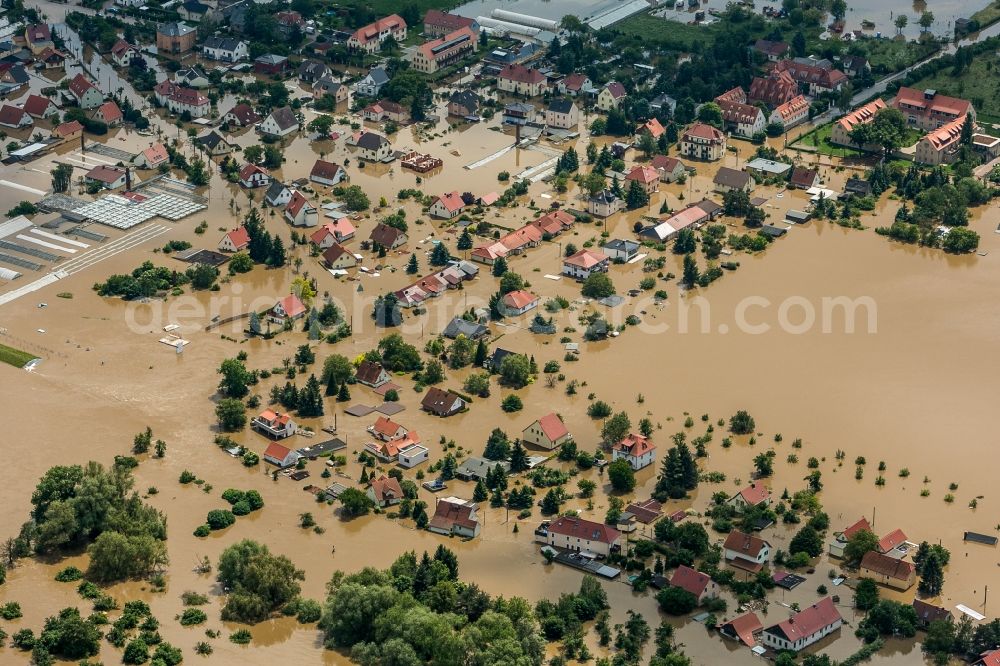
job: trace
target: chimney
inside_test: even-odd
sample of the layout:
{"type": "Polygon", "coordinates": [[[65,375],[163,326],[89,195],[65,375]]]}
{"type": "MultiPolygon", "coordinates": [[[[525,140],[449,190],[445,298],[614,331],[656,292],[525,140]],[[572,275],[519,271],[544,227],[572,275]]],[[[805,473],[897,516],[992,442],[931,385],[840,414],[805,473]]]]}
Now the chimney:
{"type": "Polygon", "coordinates": [[[85,141],[85,139],[83,133],[81,132],[80,140],[81,146],[80,146],[82,154],[86,152],[85,141]]]}
{"type": "Polygon", "coordinates": [[[126,166],[125,170],[126,186],[126,193],[132,190],[131,183],[131,176],[130,167],[126,166]]]}

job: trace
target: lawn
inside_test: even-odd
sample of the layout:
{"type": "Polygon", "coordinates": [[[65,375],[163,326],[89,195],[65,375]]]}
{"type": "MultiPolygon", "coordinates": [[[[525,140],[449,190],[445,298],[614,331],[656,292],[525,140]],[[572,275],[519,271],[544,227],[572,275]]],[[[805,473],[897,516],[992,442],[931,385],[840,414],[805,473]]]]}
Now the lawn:
{"type": "Polygon", "coordinates": [[[691,44],[698,42],[706,44],[713,40],[723,24],[719,21],[708,25],[694,25],[657,17],[651,15],[647,12],[640,12],[615,25],[613,29],[622,33],[636,36],[645,41],[654,42],[668,41],[672,43],[684,42],[691,44]]]}
{"type": "Polygon", "coordinates": [[[974,13],[970,18],[979,22],[981,28],[1000,20],[1000,0],[997,0],[992,2],[986,7],[974,13]]]}
{"type": "MultiPolygon", "coordinates": [[[[366,7],[372,11],[376,17],[384,17],[400,11],[404,4],[397,0],[345,0],[330,6],[343,7],[350,7],[355,6],[366,7]]],[[[445,11],[453,9],[464,3],[453,0],[408,0],[405,4],[416,6],[422,17],[430,8],[445,11]]],[[[408,26],[416,32],[423,31],[421,26],[408,26]]]]}
{"type": "Polygon", "coordinates": [[[954,76],[952,67],[947,67],[912,84],[917,89],[934,88],[938,93],[970,100],[983,120],[997,118],[1000,114],[1000,56],[995,51],[977,55],[968,67],[960,76],[954,76]]]}
{"type": "Polygon", "coordinates": [[[863,155],[863,153],[854,149],[832,144],[830,140],[833,124],[830,122],[803,136],[790,146],[793,148],[801,148],[814,151],[820,154],[837,157],[851,157],[863,155]]]}
{"type": "Polygon", "coordinates": [[[37,357],[32,354],[1,344],[0,345],[0,362],[6,363],[15,367],[21,368],[29,362],[37,357]]]}
{"type": "Polygon", "coordinates": [[[935,53],[939,48],[937,44],[931,43],[921,43],[889,39],[865,39],[858,42],[866,50],[872,70],[876,74],[894,72],[899,71],[935,53]]]}

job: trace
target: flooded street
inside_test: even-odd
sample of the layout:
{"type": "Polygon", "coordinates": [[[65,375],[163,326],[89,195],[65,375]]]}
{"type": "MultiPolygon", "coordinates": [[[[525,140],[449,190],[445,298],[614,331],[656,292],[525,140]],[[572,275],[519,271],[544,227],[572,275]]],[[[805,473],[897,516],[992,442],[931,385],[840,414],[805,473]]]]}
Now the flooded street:
{"type": "MultiPolygon", "coordinates": [[[[757,419],[756,444],[741,436],[726,450],[718,426],[700,471],[725,473],[723,484],[702,483],[692,497],[664,508],[704,511],[714,491],[735,492],[750,479],[753,456],[772,447],[777,452],[773,491],[802,489],[808,457],[817,457],[824,487],[820,496],[834,532],[867,515],[880,535],[901,527],[912,541],[938,540],[953,552],[941,604],[965,604],[991,617],[1000,613],[995,595],[983,605],[984,586],[1000,586],[997,549],[961,542],[964,530],[994,534],[1000,504],[991,461],[994,453],[994,404],[1000,385],[997,207],[976,211],[971,226],[982,235],[981,256],[958,256],[889,242],[872,230],[891,221],[899,202],[885,199],[877,213],[862,216],[863,231],[815,221],[794,229],[758,256],[734,254],[741,266],[707,288],[682,293],[674,281],[657,283],[670,296],[663,306],[643,294],[613,310],[581,301],[578,283],[544,278],[558,273],[566,244],[601,243],[602,223],[585,224],[509,262],[544,300],[559,295],[574,303],[558,322],[577,331],[537,337],[526,329],[531,317],[492,323],[494,346],[562,363],[561,372],[582,385],[572,397],[540,380],[520,392],[525,409],[508,415],[499,406],[509,391],[496,387],[467,412],[442,421],[421,411],[411,377],[396,377],[404,410],[394,420],[421,434],[434,462],[444,454],[438,438],[454,439],[464,454],[479,455],[493,427],[513,437],[540,415],[555,409],[583,449],[596,450],[601,423],[586,416],[589,392],[633,418],[651,417],[662,454],[674,432],[702,435],[709,424],[745,408],[757,419]],[[579,315],[596,308],[615,324],[636,313],[643,322],[607,342],[582,343],[579,362],[565,362],[561,334],[580,342],[579,315]],[[840,299],[858,303],[852,333],[840,299]],[[864,479],[855,481],[853,459],[867,457],[864,479]],[[886,462],[885,486],[875,486],[878,461],[886,462]]],[[[219,292],[194,292],[141,304],[100,298],[90,286],[148,260],[174,269],[185,265],[152,249],[174,239],[210,249],[264,193],[242,190],[213,172],[206,210],[168,226],[165,234],[0,308],[0,342],[34,353],[44,360],[31,374],[0,363],[0,400],[9,414],[2,441],[18,466],[0,489],[0,539],[16,533],[29,512],[31,491],[46,468],[127,454],[134,434],[148,426],[169,445],[165,459],[145,459],[136,470],[136,488],[169,517],[167,591],[158,594],[135,582],[108,589],[117,600],[140,598],[150,602],[164,639],[183,649],[189,664],[206,628],[225,630],[213,644],[212,664],[344,664],[346,656],[322,649],[320,632],[286,617],[254,626],[249,648],[231,644],[227,635],[239,627],[218,621],[221,591],[211,575],[195,573],[195,564],[248,537],[290,557],[306,574],[302,596],[322,600],[332,572],[387,566],[406,550],[432,550],[443,542],[460,556],[460,577],[495,595],[552,598],[579,587],[579,572],[544,562],[531,538],[540,513],[524,521],[483,505],[483,533],[471,543],[437,536],[381,514],[344,522],[301,486],[321,483],[322,461],[311,462],[309,481],[273,480],[259,467],[248,469],[213,445],[219,362],[245,350],[249,369],[277,369],[306,338],[299,329],[267,340],[245,340],[237,325],[204,331],[212,319],[265,307],[289,292],[295,269],[256,269],[223,283],[219,292]],[[258,489],[267,506],[204,539],[191,536],[226,488],[258,489]],[[182,591],[212,594],[204,627],[179,626],[182,591]],[[157,341],[171,322],[190,343],[181,355],[157,341]],[[313,512],[323,535],[298,527],[302,512],[313,512]],[[205,483],[179,485],[184,469],[205,483]]],[[[429,132],[404,127],[392,138],[395,150],[417,149],[445,160],[444,166],[423,176],[394,165],[359,165],[341,124],[337,141],[292,140],[275,178],[303,179],[319,156],[346,164],[351,180],[385,208],[360,215],[354,253],[380,218],[402,208],[410,225],[407,249],[380,259],[365,251],[363,264],[373,272],[349,280],[333,277],[300,245],[289,255],[339,304],[355,335],[336,344],[318,343],[315,373],[332,352],[352,358],[374,348],[383,334],[370,320],[372,299],[415,280],[403,271],[413,251],[426,274],[431,239],[445,238],[453,250],[455,227],[428,218],[414,200],[396,201],[398,191],[412,187],[426,193],[503,191],[497,172],[520,173],[545,162],[556,147],[511,150],[478,168],[466,168],[512,145],[513,137],[486,123],[453,129],[443,119],[429,132]]],[[[45,617],[70,604],[88,609],[71,584],[54,582],[54,572],[70,564],[86,568],[83,554],[55,562],[22,561],[1,589],[5,601],[20,601],[25,617],[4,624],[4,631],[41,627],[45,617]]],[[[420,349],[458,313],[487,304],[498,283],[483,268],[478,279],[429,303],[427,315],[408,313],[400,332],[420,349]]],[[[347,405],[379,401],[369,389],[354,384],[350,403],[325,400],[326,416],[301,422],[316,429],[337,423],[337,436],[348,442],[346,475],[357,482],[362,472],[356,461],[374,417],[356,418],[342,412],[347,405]]],[[[664,199],[673,210],[709,195],[713,173],[703,164],[688,184],[663,186],[647,209],[612,217],[605,226],[611,238],[632,238],[633,223],[657,213],[664,199]]],[[[759,664],[751,654],[692,622],[676,620],[678,640],[696,664],[759,664]]],[[[514,229],[554,201],[581,207],[575,185],[564,197],[540,180],[516,208],[488,211],[487,222],[514,229]]],[[[635,594],[622,582],[605,582],[615,624],[636,608],[655,626],[661,620],[653,594],[635,594]]],[[[770,619],[785,617],[781,603],[811,603],[833,564],[824,556],[799,589],[771,595],[770,619]]],[[[0,167],[4,177],[44,191],[52,164],[77,150],[67,145],[28,166],[0,167]]],[[[773,223],[808,203],[804,193],[757,188],[773,223]]],[[[923,655],[912,642],[889,642],[872,664],[923,664],[923,655]]],[[[619,294],[635,288],[645,275],[641,262],[611,269],[619,294]]],[[[860,646],[849,626],[825,646],[833,659],[843,659],[860,646]]],[[[136,152],[154,139],[117,129],[107,144],[136,152]]],[[[607,510],[607,493],[598,491],[591,510],[577,497],[565,505],[599,521],[607,510]]],[[[852,171],[820,165],[826,186],[839,190],[852,171]]],[[[656,469],[646,468],[632,497],[645,500],[655,484],[656,469]]],[[[795,530],[781,524],[766,533],[775,548],[785,548],[795,530]]],[[[233,437],[260,454],[267,440],[248,430],[233,437]]],[[[264,215],[270,232],[290,235],[279,210],[264,215]]],[[[832,587],[846,620],[852,621],[850,590],[832,587]]],[[[25,194],[9,187],[0,189],[0,206],[13,207],[25,194]]],[[[287,381],[279,372],[253,389],[266,402],[270,387],[287,381]]],[[[744,142],[724,164],[739,167],[753,150],[744,142]]],[[[252,130],[226,137],[243,148],[259,142],[252,130]]],[[[460,389],[469,368],[447,372],[446,387],[460,389]]],[[[455,481],[445,493],[470,498],[473,485],[455,481]]],[[[28,655],[6,648],[3,663],[25,663],[28,655]]],[[[101,644],[104,664],[119,659],[113,646],[101,644]]],[[[668,253],[666,270],[680,275],[680,258],[668,253]]],[[[172,138],[179,131],[157,117],[155,126],[172,138]]],[[[297,447],[324,440],[322,436],[290,440],[297,447]]],[[[435,496],[421,488],[421,498],[432,505],[435,496]]],[[[333,198],[320,187],[315,202],[333,198]]],[[[94,226],[114,239],[122,232],[94,226]]],[[[592,470],[579,475],[606,483],[592,470]]]]}

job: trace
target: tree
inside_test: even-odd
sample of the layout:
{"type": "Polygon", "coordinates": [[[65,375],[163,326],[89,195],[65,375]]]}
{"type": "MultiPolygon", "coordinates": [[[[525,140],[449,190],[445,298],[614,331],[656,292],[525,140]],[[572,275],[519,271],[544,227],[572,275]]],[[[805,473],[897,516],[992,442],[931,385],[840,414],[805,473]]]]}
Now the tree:
{"type": "Polygon", "coordinates": [[[458,250],[467,250],[472,249],[473,245],[473,238],[469,232],[468,228],[464,229],[457,242],[456,246],[458,250]]]}
{"type": "Polygon", "coordinates": [[[165,543],[148,535],[129,536],[115,531],[106,531],[99,535],[88,549],[90,560],[87,573],[88,577],[99,582],[106,582],[138,578],[148,575],[159,567],[166,565],[168,561],[165,543]]]}
{"type": "Polygon", "coordinates": [[[731,417],[729,423],[730,429],[734,434],[741,435],[753,433],[756,427],[753,417],[746,410],[739,410],[731,417]]]}
{"type": "Polygon", "coordinates": [[[694,287],[698,282],[700,275],[696,260],[692,254],[685,254],[683,260],[682,282],[689,287],[694,287]]]}
{"type": "Polygon", "coordinates": [[[373,317],[377,326],[382,327],[394,327],[402,324],[402,315],[400,307],[398,303],[398,299],[393,292],[389,292],[384,295],[376,298],[373,309],[373,317]]]}
{"type": "Polygon", "coordinates": [[[855,589],[854,596],[855,607],[861,610],[869,610],[877,604],[879,597],[879,590],[878,586],[873,580],[867,579],[861,579],[855,589]]]}
{"type": "Polygon", "coordinates": [[[937,596],[941,594],[944,582],[943,563],[938,551],[930,550],[920,566],[921,574],[921,579],[917,590],[923,595],[928,596],[937,596]]]}
{"type": "Polygon", "coordinates": [[[528,455],[521,443],[520,440],[516,440],[511,450],[510,461],[510,470],[513,474],[527,470],[529,467],[528,455]]]}
{"type": "Polygon", "coordinates": [[[894,24],[897,30],[897,34],[901,34],[903,30],[908,24],[908,17],[904,14],[899,14],[894,21],[894,24]]]}
{"type": "Polygon", "coordinates": [[[978,233],[970,229],[958,228],[951,228],[944,237],[942,243],[942,247],[946,252],[953,253],[968,253],[974,251],[978,248],[980,237],[978,233]]]}
{"type": "Polygon", "coordinates": [[[626,198],[626,205],[629,210],[633,210],[648,206],[649,202],[649,195],[640,183],[636,180],[632,180],[627,191],[626,198]]]}
{"type": "Polygon", "coordinates": [[[375,505],[368,496],[361,490],[354,488],[348,488],[340,494],[338,498],[342,507],[341,512],[344,517],[351,518],[367,514],[375,505]]]}
{"type": "Polygon", "coordinates": [[[830,7],[830,13],[835,20],[843,20],[846,14],[847,8],[847,4],[845,0],[832,0],[830,7]]]}
{"type": "Polygon", "coordinates": [[[230,274],[247,273],[253,269],[254,262],[248,253],[244,251],[240,251],[231,256],[228,266],[230,274]]]}
{"type": "Polygon", "coordinates": [[[927,32],[933,24],[935,19],[933,12],[927,11],[923,11],[918,21],[918,25],[919,24],[923,32],[927,32]]]}
{"type": "Polygon", "coordinates": [[[657,594],[657,600],[660,608],[668,614],[677,616],[687,614],[694,610],[697,606],[697,597],[693,594],[682,588],[678,587],[666,587],[657,594]]]}
{"type": "Polygon", "coordinates": [[[484,450],[483,457],[487,459],[496,461],[505,460],[510,456],[510,441],[505,432],[499,428],[494,428],[488,439],[484,450]]]}
{"type": "Polygon", "coordinates": [[[419,273],[419,265],[416,253],[411,255],[406,268],[406,273],[412,275],[419,273]]]}
{"type": "Polygon", "coordinates": [[[554,488],[550,488],[541,502],[540,508],[542,513],[546,515],[552,515],[558,513],[562,500],[562,494],[560,489],[554,488]]]}
{"type": "Polygon", "coordinates": [[[484,339],[480,339],[477,344],[476,350],[474,355],[473,362],[474,367],[479,368],[483,367],[487,359],[488,349],[487,345],[484,339]]]}
{"type": "Polygon", "coordinates": [[[793,537],[789,545],[789,553],[796,554],[801,552],[813,557],[817,557],[823,552],[824,546],[822,537],[818,531],[810,525],[807,524],[793,537]]]}
{"type": "Polygon", "coordinates": [[[477,372],[469,375],[464,382],[463,387],[469,393],[482,397],[489,397],[489,374],[485,372],[477,372]]]}
{"type": "Polygon", "coordinates": [[[334,123],[333,117],[325,114],[318,114],[315,118],[308,123],[307,128],[309,131],[325,137],[329,136],[332,127],[334,123]]]}
{"type": "Polygon", "coordinates": [[[245,427],[247,419],[246,414],[246,407],[242,401],[234,398],[223,398],[216,406],[216,414],[220,428],[225,431],[230,432],[241,430],[245,427]]]}
{"type": "MultiPolygon", "coordinates": [[[[884,157],[888,158],[895,150],[902,146],[907,134],[907,125],[905,116],[898,109],[890,108],[878,110],[871,122],[857,125],[849,132],[849,137],[854,144],[860,147],[876,145],[882,148],[884,157]]],[[[905,15],[900,17],[905,19],[905,15]]]]}
{"type": "Polygon", "coordinates": [[[219,391],[225,395],[232,398],[241,398],[245,396],[250,392],[248,386],[255,378],[240,360],[234,358],[224,360],[220,366],[218,372],[224,376],[219,385],[219,391]]]}
{"type": "Polygon", "coordinates": [[[508,270],[500,277],[499,286],[499,290],[502,295],[515,291],[524,289],[525,283],[524,279],[517,273],[508,270]]]}
{"type": "Polygon", "coordinates": [[[433,384],[440,383],[444,378],[444,372],[440,362],[436,360],[431,360],[426,363],[420,377],[423,384],[433,384]]]}
{"type": "Polygon", "coordinates": [[[500,383],[506,386],[516,389],[522,388],[528,384],[530,380],[530,362],[527,356],[520,354],[511,354],[503,358],[501,363],[499,373],[500,383]]]}
{"type": "Polygon", "coordinates": [[[715,102],[709,102],[702,105],[698,112],[698,121],[708,124],[720,129],[723,127],[723,116],[720,106],[715,102]]]}
{"type": "Polygon", "coordinates": [[[609,445],[614,445],[626,437],[631,429],[631,422],[626,412],[622,411],[609,418],[603,425],[601,431],[602,438],[605,443],[609,445]]]}
{"type": "Polygon", "coordinates": [[[614,490],[620,492],[629,492],[633,490],[636,482],[635,478],[635,474],[630,463],[624,459],[619,459],[612,462],[608,467],[608,478],[611,485],[614,490]]]}
{"type": "Polygon", "coordinates": [[[341,384],[337,392],[336,397],[336,402],[346,402],[351,399],[351,395],[347,383],[341,384]]]}
{"type": "Polygon", "coordinates": [[[291,561],[283,555],[272,555],[266,546],[251,540],[243,540],[225,549],[220,556],[218,564],[218,579],[229,592],[222,613],[223,620],[252,623],[262,621],[299,595],[301,588],[298,582],[304,579],[303,572],[296,569],[291,561]]]}
{"type": "Polygon", "coordinates": [[[844,560],[850,566],[857,566],[866,553],[877,549],[879,540],[877,536],[870,530],[861,530],[850,537],[844,548],[844,560]]]}
{"type": "Polygon", "coordinates": [[[368,197],[359,185],[350,185],[337,195],[349,210],[354,211],[358,211],[367,210],[371,204],[368,197]]]}
{"type": "Polygon", "coordinates": [[[510,394],[505,397],[501,403],[501,407],[504,412],[516,412],[523,409],[523,402],[519,396],[515,394],[510,394]]]}
{"type": "Polygon", "coordinates": [[[473,496],[473,500],[480,503],[486,501],[488,498],[488,491],[482,479],[479,479],[474,489],[473,496]]]}
{"type": "Polygon", "coordinates": [[[149,651],[147,643],[141,638],[137,638],[130,641],[125,648],[122,659],[123,663],[133,665],[137,665],[145,663],[149,658],[149,651]]]}
{"type": "Polygon", "coordinates": [[[743,189],[732,189],[724,193],[723,202],[724,214],[728,216],[739,217],[745,217],[752,207],[749,195],[747,191],[743,189]]]}
{"type": "Polygon", "coordinates": [[[505,257],[498,257],[494,262],[492,269],[492,275],[495,277],[500,277],[508,271],[508,267],[505,257]]]}
{"type": "Polygon", "coordinates": [[[793,36],[792,43],[792,48],[793,52],[796,57],[804,57],[806,54],[806,50],[807,46],[806,39],[803,33],[800,31],[793,36]]]}
{"type": "Polygon", "coordinates": [[[600,272],[592,272],[584,281],[581,290],[582,295],[590,298],[601,299],[615,294],[615,288],[611,279],[606,273],[600,272]]]}
{"type": "Polygon", "coordinates": [[[695,252],[697,245],[696,237],[693,230],[689,229],[683,229],[677,234],[673,248],[673,253],[678,254],[687,254],[695,252]]]}
{"type": "Polygon", "coordinates": [[[270,266],[277,268],[283,267],[287,261],[287,255],[283,243],[279,236],[274,236],[270,252],[266,262],[270,266]]]}
{"type": "Polygon", "coordinates": [[[69,190],[71,183],[73,172],[73,167],[69,164],[58,164],[51,172],[53,193],[63,193],[69,190]]]}
{"type": "MultiPolygon", "coordinates": [[[[90,620],[95,618],[84,619],[77,608],[68,607],[61,610],[57,615],[46,618],[43,629],[37,640],[25,640],[28,635],[17,633],[14,637],[14,646],[23,649],[30,649],[35,645],[45,651],[46,656],[76,661],[99,654],[102,635],[96,623],[90,620]]],[[[40,660],[37,651],[33,658],[33,663],[40,664],[53,662],[40,660]]],[[[31,630],[25,630],[30,634],[31,630]]]]}
{"type": "Polygon", "coordinates": [[[434,248],[431,254],[430,260],[430,264],[434,266],[443,266],[448,264],[452,257],[444,243],[438,243],[434,248]]]}

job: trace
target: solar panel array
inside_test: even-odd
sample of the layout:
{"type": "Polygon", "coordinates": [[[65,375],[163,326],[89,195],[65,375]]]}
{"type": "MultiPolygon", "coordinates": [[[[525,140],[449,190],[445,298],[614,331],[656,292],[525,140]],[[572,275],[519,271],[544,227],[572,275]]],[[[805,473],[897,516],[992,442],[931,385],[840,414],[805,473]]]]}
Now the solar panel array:
{"type": "Polygon", "coordinates": [[[87,218],[120,229],[129,229],[158,215],[174,222],[206,208],[206,205],[167,194],[159,194],[140,202],[135,202],[119,195],[111,194],[98,201],[79,207],[73,212],[87,218]]]}
{"type": "Polygon", "coordinates": [[[37,271],[41,269],[43,265],[26,260],[3,253],[0,253],[0,261],[24,268],[37,271]]]}

